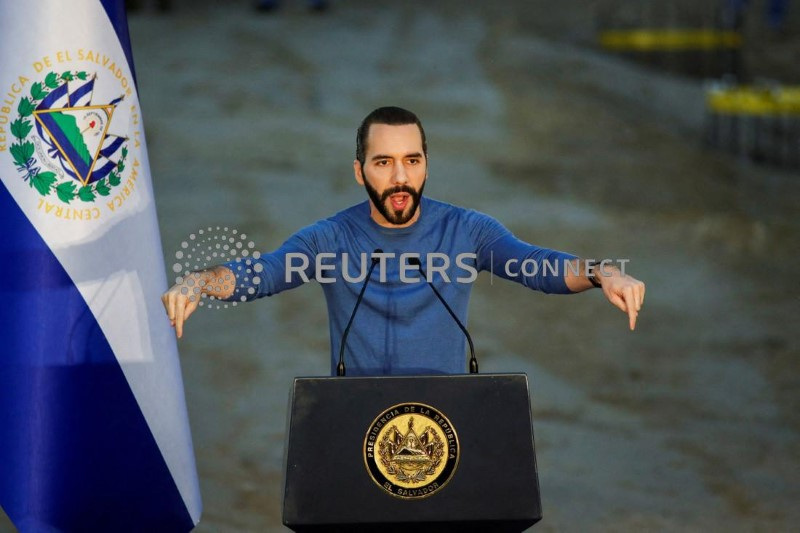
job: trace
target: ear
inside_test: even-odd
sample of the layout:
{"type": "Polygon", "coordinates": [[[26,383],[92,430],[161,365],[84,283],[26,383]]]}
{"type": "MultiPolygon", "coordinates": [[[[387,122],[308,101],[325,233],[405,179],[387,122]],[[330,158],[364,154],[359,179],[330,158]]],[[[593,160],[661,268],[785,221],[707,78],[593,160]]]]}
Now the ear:
{"type": "Polygon", "coordinates": [[[362,168],[360,161],[357,158],[353,163],[354,173],[355,179],[359,185],[364,185],[364,178],[362,168]]]}

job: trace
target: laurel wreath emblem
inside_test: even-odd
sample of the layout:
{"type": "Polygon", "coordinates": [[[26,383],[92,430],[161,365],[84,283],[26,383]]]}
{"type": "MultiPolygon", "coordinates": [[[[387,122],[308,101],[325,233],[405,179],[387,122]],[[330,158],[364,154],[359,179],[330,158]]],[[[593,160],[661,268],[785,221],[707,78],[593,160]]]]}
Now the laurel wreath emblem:
{"type": "Polygon", "coordinates": [[[37,104],[62,83],[75,80],[86,80],[89,73],[82,71],[66,71],[62,73],[49,72],[43,82],[36,82],[32,84],[29,97],[22,97],[17,108],[19,115],[10,125],[10,132],[18,140],[10,145],[10,152],[17,168],[23,175],[23,179],[42,196],[47,196],[55,192],[59,199],[68,204],[76,198],[84,202],[93,202],[99,196],[108,196],[112,188],[120,184],[128,152],[127,147],[120,149],[121,156],[115,169],[106,177],[100,179],[93,183],[78,187],[73,179],[58,182],[58,177],[54,172],[41,170],[34,157],[34,144],[27,139],[33,129],[32,116],[37,104]]]}

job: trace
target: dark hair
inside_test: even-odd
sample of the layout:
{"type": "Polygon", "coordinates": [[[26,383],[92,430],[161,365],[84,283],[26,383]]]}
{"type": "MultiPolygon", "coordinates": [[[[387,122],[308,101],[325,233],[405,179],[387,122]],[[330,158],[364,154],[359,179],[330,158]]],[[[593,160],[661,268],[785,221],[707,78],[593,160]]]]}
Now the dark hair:
{"type": "Polygon", "coordinates": [[[388,106],[378,108],[374,110],[364,118],[357,131],[356,148],[356,158],[363,166],[365,162],[366,146],[366,139],[371,125],[376,124],[397,125],[416,124],[419,129],[421,136],[423,152],[427,159],[427,145],[425,133],[419,118],[412,112],[399,107],[388,106]]]}

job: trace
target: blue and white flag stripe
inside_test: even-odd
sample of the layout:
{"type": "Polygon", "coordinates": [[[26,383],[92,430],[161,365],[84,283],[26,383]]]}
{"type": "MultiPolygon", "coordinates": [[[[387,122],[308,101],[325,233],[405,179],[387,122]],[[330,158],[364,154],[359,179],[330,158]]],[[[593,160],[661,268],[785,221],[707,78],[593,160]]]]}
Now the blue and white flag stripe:
{"type": "MultiPolygon", "coordinates": [[[[116,1],[32,0],[0,3],[0,225],[3,229],[0,251],[0,504],[20,531],[189,531],[199,522],[201,503],[176,344],[159,299],[167,284],[122,0],[116,1]],[[32,126],[20,129],[20,105],[49,72],[89,72],[87,79],[68,81],[75,95],[88,83],[93,105],[117,105],[107,125],[109,136],[96,142],[100,154],[93,169],[104,174],[105,189],[83,188],[90,196],[78,196],[81,185],[48,158],[47,137],[32,126]],[[18,146],[29,143],[31,155],[24,169],[12,155],[11,145],[20,139],[18,146]],[[113,166],[122,150],[126,153],[124,170],[113,166]],[[115,186],[111,181],[115,168],[120,182],[115,186]]],[[[63,94],[54,95],[53,102],[70,98],[67,82],[63,94]]]]}
{"type": "Polygon", "coordinates": [[[75,107],[91,105],[91,99],[90,97],[92,93],[94,85],[94,77],[87,82],[83,83],[69,94],[69,105],[75,107]]]}
{"type": "Polygon", "coordinates": [[[46,109],[64,107],[69,104],[69,97],[68,86],[67,84],[63,84],[48,94],[37,107],[37,109],[46,109]]]}

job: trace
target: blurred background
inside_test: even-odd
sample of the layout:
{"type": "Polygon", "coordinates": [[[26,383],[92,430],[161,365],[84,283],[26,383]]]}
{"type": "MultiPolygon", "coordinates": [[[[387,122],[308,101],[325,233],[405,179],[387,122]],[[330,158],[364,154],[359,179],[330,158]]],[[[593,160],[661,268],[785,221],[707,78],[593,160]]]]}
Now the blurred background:
{"type": "MultiPolygon", "coordinates": [[[[244,232],[259,250],[271,251],[295,230],[366,198],[352,177],[355,130],[365,114],[381,105],[399,105],[417,112],[426,128],[430,154],[428,196],[489,213],[527,241],[593,258],[628,258],[628,272],[647,283],[647,298],[635,333],[627,330],[627,318],[595,291],[573,296],[544,296],[483,273],[474,287],[469,323],[483,371],[529,373],[544,517],[537,531],[789,531],[800,522],[800,369],[798,344],[800,217],[800,5],[794,1],[662,0],[456,2],[333,0],[326,3],[284,0],[279,6],[243,0],[132,2],[129,22],[167,270],[189,234],[219,226],[244,232]]],[[[201,532],[282,531],[280,501],[285,416],[292,377],[329,373],[327,314],[321,290],[314,285],[230,309],[202,309],[191,318],[179,347],[204,504],[201,532]]]]}

